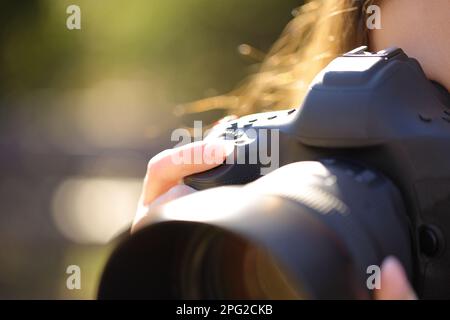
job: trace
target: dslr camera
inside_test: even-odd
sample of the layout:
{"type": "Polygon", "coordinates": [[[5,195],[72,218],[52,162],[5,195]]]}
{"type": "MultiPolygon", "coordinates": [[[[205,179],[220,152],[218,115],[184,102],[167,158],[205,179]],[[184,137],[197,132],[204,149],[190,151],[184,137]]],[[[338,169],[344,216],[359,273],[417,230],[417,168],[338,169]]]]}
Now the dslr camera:
{"type": "Polygon", "coordinates": [[[379,268],[386,256],[396,256],[401,262],[419,298],[450,298],[450,131],[450,94],[444,87],[427,79],[419,63],[398,48],[389,48],[373,54],[362,47],[338,57],[316,76],[301,106],[295,109],[249,115],[222,125],[212,132],[215,138],[234,140],[235,149],[231,160],[214,169],[185,178],[184,183],[200,191],[155,208],[154,222],[119,244],[108,261],[101,280],[98,296],[102,299],[131,298],[166,299],[371,299],[375,290],[380,288],[379,268]],[[275,159],[279,168],[263,175],[268,163],[260,157],[264,153],[275,159]]]}

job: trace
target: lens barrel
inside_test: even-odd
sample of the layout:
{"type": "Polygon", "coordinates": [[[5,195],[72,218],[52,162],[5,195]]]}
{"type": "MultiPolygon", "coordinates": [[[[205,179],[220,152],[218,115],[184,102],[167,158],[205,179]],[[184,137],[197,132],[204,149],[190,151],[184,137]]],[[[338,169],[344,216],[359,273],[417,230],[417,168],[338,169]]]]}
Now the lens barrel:
{"type": "Polygon", "coordinates": [[[334,160],[325,160],[320,162],[298,162],[283,167],[243,187],[220,187],[200,192],[178,199],[160,207],[154,212],[155,222],[136,233],[120,244],[109,259],[100,284],[98,298],[103,299],[125,299],[130,298],[167,299],[369,299],[373,295],[369,281],[371,266],[379,266],[385,256],[396,255],[411,274],[411,245],[407,219],[399,190],[385,177],[365,167],[334,160]]]}

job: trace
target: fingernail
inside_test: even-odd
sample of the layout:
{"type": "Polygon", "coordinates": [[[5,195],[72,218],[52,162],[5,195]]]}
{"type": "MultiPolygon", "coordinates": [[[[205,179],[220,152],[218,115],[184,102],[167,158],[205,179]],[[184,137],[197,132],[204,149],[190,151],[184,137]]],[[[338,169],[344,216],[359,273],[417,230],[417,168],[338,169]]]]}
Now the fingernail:
{"type": "Polygon", "coordinates": [[[213,139],[215,140],[208,141],[207,146],[209,148],[214,148],[214,150],[222,151],[222,154],[226,157],[230,155],[234,152],[235,146],[235,144],[233,140],[218,139],[213,139]]]}
{"type": "Polygon", "coordinates": [[[401,263],[397,258],[393,256],[388,256],[383,262],[381,267],[384,280],[389,282],[388,284],[391,288],[393,298],[398,299],[415,299],[417,298],[410,284],[405,270],[401,263]]]}
{"type": "Polygon", "coordinates": [[[215,139],[207,142],[203,151],[203,161],[205,164],[218,165],[222,164],[234,151],[234,141],[219,139],[215,139]]]}

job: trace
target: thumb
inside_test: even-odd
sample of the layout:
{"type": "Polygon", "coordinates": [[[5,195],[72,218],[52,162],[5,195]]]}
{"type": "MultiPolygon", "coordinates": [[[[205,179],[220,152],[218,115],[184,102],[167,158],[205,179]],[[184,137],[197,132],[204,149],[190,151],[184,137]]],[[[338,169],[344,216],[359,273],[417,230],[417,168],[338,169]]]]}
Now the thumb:
{"type": "Polygon", "coordinates": [[[383,263],[381,267],[381,288],[377,290],[375,296],[377,300],[413,300],[417,299],[416,295],[413,290],[407,278],[406,273],[400,262],[399,262],[397,258],[391,256],[386,258],[383,263]]]}

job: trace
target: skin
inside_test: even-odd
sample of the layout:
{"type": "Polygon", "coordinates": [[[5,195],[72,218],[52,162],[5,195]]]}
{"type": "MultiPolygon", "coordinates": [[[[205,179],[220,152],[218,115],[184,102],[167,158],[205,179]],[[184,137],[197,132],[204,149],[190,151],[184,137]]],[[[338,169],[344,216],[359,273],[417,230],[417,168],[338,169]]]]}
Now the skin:
{"type": "MultiPolygon", "coordinates": [[[[155,156],[149,161],[143,183],[143,188],[139,200],[136,214],[131,229],[132,233],[149,224],[152,220],[150,213],[154,207],[158,206],[172,200],[191,193],[196,190],[186,185],[181,184],[182,179],[189,175],[209,170],[223,163],[228,155],[233,151],[234,146],[221,140],[212,140],[210,141],[201,141],[188,144],[182,147],[166,150],[161,152],[155,156]],[[214,149],[218,160],[211,164],[202,163],[200,164],[183,164],[190,161],[183,161],[181,165],[174,163],[173,158],[175,155],[184,160],[186,155],[192,155],[196,152],[200,152],[204,155],[207,147],[214,149]]],[[[234,116],[229,116],[216,123],[220,124],[237,118],[234,116]]]]}
{"type": "Polygon", "coordinates": [[[450,91],[450,1],[446,0],[381,0],[376,4],[380,6],[381,12],[381,30],[371,30],[370,35],[370,44],[372,51],[378,51],[388,47],[396,46],[402,48],[409,56],[417,59],[421,64],[428,78],[438,82],[450,91]]]}
{"type": "MultiPolygon", "coordinates": [[[[437,81],[450,91],[450,0],[381,0],[376,3],[381,8],[382,30],[371,30],[369,37],[372,51],[378,51],[388,47],[395,46],[403,48],[408,55],[417,59],[421,64],[428,78],[437,81]]],[[[220,164],[186,164],[180,165],[174,164],[170,157],[176,154],[181,155],[182,151],[204,150],[207,142],[198,142],[179,148],[166,150],[151,159],[148,165],[146,175],[144,179],[142,194],[139,201],[138,208],[132,227],[132,233],[151,223],[152,219],[150,213],[154,207],[196,191],[191,188],[180,183],[185,176],[211,169],[220,164]]],[[[387,257],[381,267],[381,288],[375,292],[375,298],[381,300],[408,300],[417,298],[408,281],[404,269],[395,257],[387,257]]],[[[207,143],[216,144],[215,148],[223,153],[223,160],[230,151],[228,146],[219,141],[207,143]]]]}

